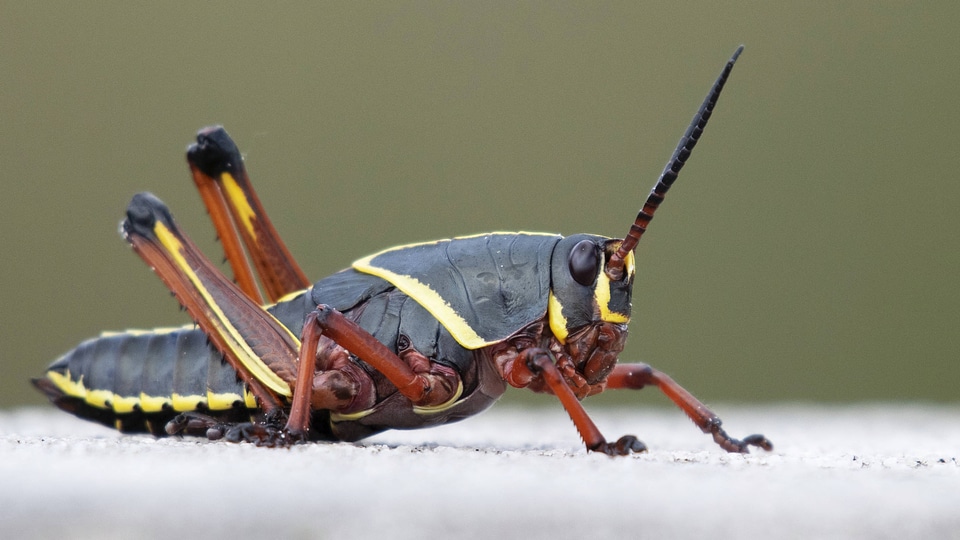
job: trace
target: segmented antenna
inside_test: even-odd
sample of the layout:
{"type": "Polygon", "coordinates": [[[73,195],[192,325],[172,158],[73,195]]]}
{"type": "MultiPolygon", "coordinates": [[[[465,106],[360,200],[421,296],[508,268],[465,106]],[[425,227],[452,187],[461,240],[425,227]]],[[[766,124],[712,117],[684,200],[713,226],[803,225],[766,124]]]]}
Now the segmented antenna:
{"type": "Polygon", "coordinates": [[[623,273],[624,259],[628,253],[634,249],[644,233],[656,210],[664,199],[666,193],[677,178],[679,173],[699,139],[712,113],[720,94],[735,63],[743,50],[742,44],[734,53],[724,68],[698,110],[656,183],[619,248],[611,257],[606,266],[606,272],[612,280],[622,279],[623,273]]]}

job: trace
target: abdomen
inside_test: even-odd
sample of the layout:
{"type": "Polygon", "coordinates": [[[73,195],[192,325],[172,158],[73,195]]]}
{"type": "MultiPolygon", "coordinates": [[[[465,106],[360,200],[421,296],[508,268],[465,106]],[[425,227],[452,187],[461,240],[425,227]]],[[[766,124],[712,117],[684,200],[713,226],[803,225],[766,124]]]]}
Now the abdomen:
{"type": "Polygon", "coordinates": [[[58,407],[79,417],[99,422],[126,432],[147,432],[162,436],[165,423],[181,412],[197,411],[230,421],[248,421],[251,413],[257,410],[256,401],[221,354],[210,346],[204,333],[197,329],[186,327],[171,329],[110,333],[85,341],[50,365],[42,377],[32,381],[58,407]]]}

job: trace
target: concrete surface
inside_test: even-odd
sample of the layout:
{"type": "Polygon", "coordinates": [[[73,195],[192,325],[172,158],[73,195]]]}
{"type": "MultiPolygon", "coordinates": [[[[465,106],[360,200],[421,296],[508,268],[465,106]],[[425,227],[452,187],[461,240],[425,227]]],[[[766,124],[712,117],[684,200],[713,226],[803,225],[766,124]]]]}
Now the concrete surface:
{"type": "Polygon", "coordinates": [[[175,538],[179,536],[223,538],[612,538],[960,538],[960,407],[882,404],[857,406],[715,407],[734,437],[762,431],[776,443],[775,451],[744,456],[724,454],[673,409],[601,409],[592,412],[609,439],[633,432],[650,446],[650,454],[618,459],[585,453],[561,408],[524,410],[502,407],[456,425],[430,430],[388,433],[360,444],[315,444],[280,450],[205,441],[122,436],[47,408],[0,412],[0,534],[4,538],[175,538]]]}

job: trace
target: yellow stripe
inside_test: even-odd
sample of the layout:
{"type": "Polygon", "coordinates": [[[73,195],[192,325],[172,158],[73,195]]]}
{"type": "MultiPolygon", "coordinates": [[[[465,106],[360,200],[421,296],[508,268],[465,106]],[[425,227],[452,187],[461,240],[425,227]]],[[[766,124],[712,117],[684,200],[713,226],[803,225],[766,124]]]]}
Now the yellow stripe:
{"type": "MultiPolygon", "coordinates": [[[[525,231],[497,231],[493,232],[490,232],[454,237],[450,239],[440,240],[427,243],[438,243],[453,240],[479,238],[487,236],[503,235],[510,236],[517,236],[521,235],[528,236],[542,236],[557,237],[557,233],[530,232],[525,231]]],[[[392,251],[392,249],[387,251],[392,251]]]]}
{"type": "MultiPolygon", "coordinates": [[[[463,385],[462,381],[458,381],[458,387],[454,395],[447,401],[441,404],[430,406],[413,406],[413,412],[420,415],[429,415],[443,412],[453,407],[459,403],[459,400],[463,393],[463,385]]],[[[344,413],[330,412],[330,421],[334,423],[346,421],[356,421],[371,414],[377,410],[375,406],[374,408],[367,409],[351,413],[344,413]]]]}
{"type": "Polygon", "coordinates": [[[562,315],[562,306],[551,289],[549,294],[548,307],[548,318],[551,331],[561,344],[565,344],[568,334],[566,318],[562,315]]]}
{"type": "Polygon", "coordinates": [[[68,369],[65,374],[52,371],[46,373],[46,377],[51,381],[66,395],[82,399],[89,405],[103,409],[111,409],[118,414],[131,414],[140,403],[140,398],[135,396],[121,396],[109,390],[103,390],[85,389],[82,379],[74,381],[68,369]]]}
{"type": "Polygon", "coordinates": [[[152,413],[161,412],[165,405],[173,406],[169,397],[158,397],[150,396],[145,393],[141,392],[140,397],[140,406],[142,411],[146,413],[152,413]]]}
{"type": "Polygon", "coordinates": [[[200,404],[204,402],[204,396],[198,395],[181,395],[174,392],[171,397],[171,403],[175,411],[180,412],[185,412],[197,410],[200,404]]]}
{"type": "Polygon", "coordinates": [[[110,402],[115,413],[120,414],[128,414],[134,412],[136,408],[140,405],[140,400],[138,396],[134,396],[126,397],[113,393],[110,402]]]}
{"type": "Polygon", "coordinates": [[[134,412],[138,406],[143,413],[157,413],[163,410],[164,405],[168,405],[178,412],[195,411],[201,403],[206,403],[210,410],[230,410],[236,402],[241,401],[249,410],[258,408],[255,398],[248,390],[244,389],[244,395],[233,393],[215,393],[208,390],[206,396],[198,395],[182,395],[174,393],[170,396],[151,396],[142,392],[137,396],[121,396],[109,390],[85,388],[82,379],[74,381],[69,371],[64,374],[53,371],[47,372],[46,377],[66,395],[82,399],[89,405],[103,409],[111,409],[118,414],[128,414],[134,412]]]}
{"type": "Polygon", "coordinates": [[[253,226],[253,222],[256,218],[256,214],[250,205],[243,191],[240,187],[235,178],[228,172],[221,173],[221,182],[226,192],[227,196],[235,206],[242,219],[241,222],[252,238],[257,238],[253,226]]]}
{"type": "Polygon", "coordinates": [[[463,385],[462,381],[458,381],[458,387],[454,395],[447,401],[441,404],[430,406],[413,406],[413,412],[422,415],[427,415],[436,414],[448,410],[456,405],[463,392],[463,385]]]}
{"type": "Polygon", "coordinates": [[[208,389],[207,394],[207,402],[209,409],[213,411],[222,410],[228,410],[233,408],[233,404],[237,402],[241,402],[245,399],[237,393],[214,393],[208,389]]]}
{"type": "Polygon", "coordinates": [[[113,393],[107,390],[100,390],[88,389],[84,400],[91,405],[99,408],[106,409],[110,408],[109,404],[113,395],[113,393]]]}
{"type": "Polygon", "coordinates": [[[305,293],[308,289],[301,289],[289,293],[276,300],[276,302],[272,304],[268,304],[263,307],[266,309],[274,306],[277,304],[292,300],[301,295],[305,293]]]}
{"type": "Polygon", "coordinates": [[[151,329],[128,329],[120,331],[103,331],[98,337],[103,338],[121,336],[132,336],[155,335],[159,335],[173,333],[180,331],[194,329],[194,324],[187,324],[176,327],[162,327],[151,329]]]}
{"type": "Polygon", "coordinates": [[[368,409],[352,413],[338,413],[331,411],[330,414],[330,422],[333,423],[344,421],[351,421],[360,419],[374,412],[374,408],[368,409]]]}
{"type": "Polygon", "coordinates": [[[531,236],[540,236],[557,237],[558,235],[554,233],[531,232],[521,231],[495,231],[470,235],[458,236],[450,238],[431,241],[410,243],[396,246],[382,250],[362,260],[368,260],[387,253],[417,247],[436,245],[457,240],[480,238],[488,236],[516,236],[520,235],[531,236]]]}
{"type": "Polygon", "coordinates": [[[432,314],[447,329],[460,345],[469,350],[475,350],[497,342],[487,341],[480,337],[467,321],[446,302],[441,295],[427,285],[412,277],[398,274],[387,269],[372,265],[371,260],[388,253],[417,247],[438,245],[456,240],[479,238],[498,235],[515,236],[519,235],[557,237],[558,235],[550,233],[526,232],[512,232],[498,231],[431,241],[396,246],[379,252],[354,262],[352,267],[358,271],[379,277],[389,282],[415,300],[432,314]]]}
{"type": "Polygon", "coordinates": [[[389,282],[414,299],[443,324],[460,345],[470,350],[478,349],[494,343],[486,341],[477,334],[470,326],[438,293],[425,284],[412,277],[397,274],[389,270],[371,265],[371,260],[379,254],[375,254],[355,262],[352,266],[357,270],[381,278],[389,282]]]}
{"type": "Polygon", "coordinates": [[[72,380],[68,369],[65,374],[53,371],[48,371],[45,376],[59,389],[66,395],[71,397],[80,398],[86,400],[87,391],[84,386],[82,379],[76,381],[72,380]]]}
{"type": "Polygon", "coordinates": [[[249,390],[245,385],[244,390],[244,402],[245,406],[249,409],[255,409],[259,408],[259,404],[257,402],[255,397],[249,390]]]}
{"type": "MultiPolygon", "coordinates": [[[[618,312],[612,311],[609,306],[611,295],[610,282],[604,268],[599,274],[596,288],[594,294],[600,311],[601,319],[606,322],[624,324],[629,322],[629,316],[618,312]]],[[[624,268],[626,272],[625,279],[629,279],[635,271],[634,260],[634,255],[632,251],[627,254],[624,263],[624,268]]]]}
{"type": "MultiPolygon", "coordinates": [[[[189,266],[181,253],[182,246],[179,241],[161,222],[157,222],[154,231],[161,243],[170,253],[176,263],[193,284],[204,299],[206,304],[215,314],[217,323],[231,336],[240,349],[231,348],[234,354],[251,374],[268,388],[278,394],[289,397],[292,393],[288,385],[259,358],[237,329],[232,325],[196,274],[189,266]]],[[[274,319],[278,328],[283,328],[292,339],[296,347],[300,346],[299,340],[291,334],[287,328],[274,319]]],[[[267,317],[273,317],[266,312],[267,317]]]]}

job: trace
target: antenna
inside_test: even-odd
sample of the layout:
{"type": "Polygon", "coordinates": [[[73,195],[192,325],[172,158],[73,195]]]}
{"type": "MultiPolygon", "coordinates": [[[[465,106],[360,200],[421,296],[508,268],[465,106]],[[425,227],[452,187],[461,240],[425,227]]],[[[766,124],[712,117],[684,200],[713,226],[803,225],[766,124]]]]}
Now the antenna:
{"type": "Polygon", "coordinates": [[[656,184],[652,189],[629,231],[617,250],[610,258],[606,266],[606,273],[614,282],[623,278],[624,259],[629,252],[634,250],[657,209],[664,199],[667,192],[677,178],[680,171],[686,162],[704,130],[724,86],[735,63],[745,47],[741,45],[734,53],[713,85],[677,146],[656,184]]]}

